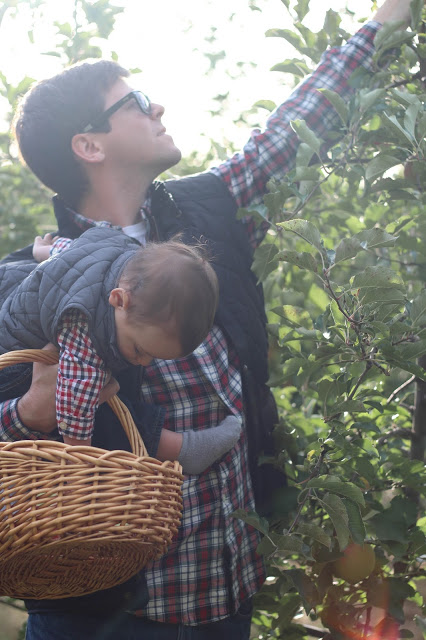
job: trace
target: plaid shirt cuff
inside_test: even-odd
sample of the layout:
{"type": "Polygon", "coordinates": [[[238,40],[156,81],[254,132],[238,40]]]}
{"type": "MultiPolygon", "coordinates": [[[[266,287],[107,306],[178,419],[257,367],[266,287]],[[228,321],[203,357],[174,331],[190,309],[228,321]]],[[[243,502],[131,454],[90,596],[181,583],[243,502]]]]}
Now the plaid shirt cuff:
{"type": "Polygon", "coordinates": [[[0,405],[0,441],[5,442],[24,440],[51,439],[55,439],[53,433],[47,434],[32,430],[25,426],[20,419],[17,406],[19,398],[6,401],[0,405]]]}
{"type": "Polygon", "coordinates": [[[56,237],[54,240],[50,249],[50,256],[54,256],[60,253],[64,250],[68,248],[72,244],[73,240],[68,238],[60,237],[56,237]]]}

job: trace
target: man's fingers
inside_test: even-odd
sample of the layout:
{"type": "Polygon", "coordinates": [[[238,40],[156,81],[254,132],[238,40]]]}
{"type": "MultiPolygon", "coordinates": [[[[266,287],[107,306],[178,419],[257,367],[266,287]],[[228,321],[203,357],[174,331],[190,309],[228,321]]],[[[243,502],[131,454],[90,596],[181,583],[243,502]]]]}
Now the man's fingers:
{"type": "Polygon", "coordinates": [[[109,382],[105,385],[100,394],[99,399],[99,403],[101,404],[105,402],[114,396],[118,392],[120,388],[119,384],[115,378],[111,378],[109,382]]]}
{"type": "Polygon", "coordinates": [[[47,343],[43,348],[42,346],[42,350],[52,351],[53,352],[57,352],[58,354],[58,349],[55,345],[51,343],[47,343]]]}

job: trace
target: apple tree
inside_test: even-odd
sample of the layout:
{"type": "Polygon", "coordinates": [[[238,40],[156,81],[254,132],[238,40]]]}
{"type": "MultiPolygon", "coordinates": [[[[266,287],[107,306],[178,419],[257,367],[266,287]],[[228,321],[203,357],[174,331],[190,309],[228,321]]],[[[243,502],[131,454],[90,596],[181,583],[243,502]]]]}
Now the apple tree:
{"type": "MultiPolygon", "coordinates": [[[[291,123],[300,140],[295,168],[282,182],[271,182],[263,204],[254,211],[260,221],[267,216],[272,223],[266,240],[256,253],[254,269],[265,290],[270,334],[270,381],[279,407],[279,422],[274,433],[277,455],[260,460],[286,471],[288,486],[272,495],[267,518],[254,514],[237,513],[264,534],[258,550],[268,559],[269,577],[256,602],[257,638],[307,638],[306,627],[296,623],[299,615],[310,616],[313,626],[327,628],[321,635],[334,640],[392,640],[419,636],[426,629],[425,608],[420,592],[425,576],[426,535],[424,454],[426,433],[426,116],[425,105],[426,43],[422,19],[423,1],[412,0],[410,28],[390,22],[375,37],[374,72],[356,71],[350,80],[356,91],[348,102],[329,90],[324,91],[336,115],[336,127],[325,140],[318,139],[302,120],[291,123]],[[416,628],[405,615],[407,601],[417,606],[416,628]]],[[[344,43],[348,36],[337,13],[328,9],[323,28],[316,34],[302,23],[309,10],[309,0],[283,1],[294,21],[293,29],[273,29],[268,35],[284,38],[295,47],[297,57],[278,64],[276,70],[301,77],[314,68],[325,46],[344,43]]]]}

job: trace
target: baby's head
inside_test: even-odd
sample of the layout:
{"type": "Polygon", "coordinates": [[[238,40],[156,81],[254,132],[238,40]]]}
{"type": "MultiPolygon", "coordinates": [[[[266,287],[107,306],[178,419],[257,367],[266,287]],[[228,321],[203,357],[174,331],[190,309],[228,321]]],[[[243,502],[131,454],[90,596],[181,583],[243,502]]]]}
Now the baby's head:
{"type": "Polygon", "coordinates": [[[205,339],[212,326],[218,300],[218,283],[216,275],[207,258],[205,248],[201,246],[190,246],[173,240],[162,243],[151,243],[134,253],[125,266],[117,287],[110,293],[109,302],[115,309],[115,321],[118,347],[123,357],[133,364],[148,365],[153,358],[174,359],[190,354],[205,339]]]}

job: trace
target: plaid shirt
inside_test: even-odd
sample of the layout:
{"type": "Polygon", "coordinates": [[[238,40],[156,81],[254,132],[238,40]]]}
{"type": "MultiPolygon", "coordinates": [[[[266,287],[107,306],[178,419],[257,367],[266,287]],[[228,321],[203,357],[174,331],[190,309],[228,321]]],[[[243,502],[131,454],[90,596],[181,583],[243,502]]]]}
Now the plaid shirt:
{"type": "MultiPolygon", "coordinates": [[[[265,578],[263,562],[255,553],[259,534],[230,516],[236,508],[253,509],[254,505],[247,464],[247,443],[244,435],[232,451],[200,476],[190,476],[185,479],[183,521],[177,537],[167,554],[150,566],[146,571],[150,593],[146,614],[150,618],[159,621],[192,625],[218,620],[235,612],[241,603],[259,589],[265,578]]],[[[255,130],[242,151],[212,171],[225,181],[240,207],[261,201],[268,180],[273,176],[280,177],[292,169],[299,140],[290,125],[291,120],[302,119],[320,137],[336,123],[336,115],[333,108],[318,88],[327,88],[347,97],[352,93],[346,81],[354,69],[361,65],[368,67],[374,50],[373,40],[379,24],[369,22],[346,45],[326,52],[317,70],[299,86],[289,99],[270,116],[265,131],[255,130]]],[[[220,329],[216,326],[202,345],[189,357],[175,361],[154,361],[145,371],[142,393],[144,399],[166,407],[166,427],[177,431],[206,428],[221,421],[228,413],[242,413],[242,388],[237,358],[220,329]]],[[[16,409],[9,403],[3,406],[2,437],[8,440],[23,436],[23,425],[18,426],[16,409]]],[[[265,228],[255,229],[251,221],[245,221],[253,247],[261,242],[265,228]]],[[[82,227],[93,224],[79,216],[82,227]]]]}

